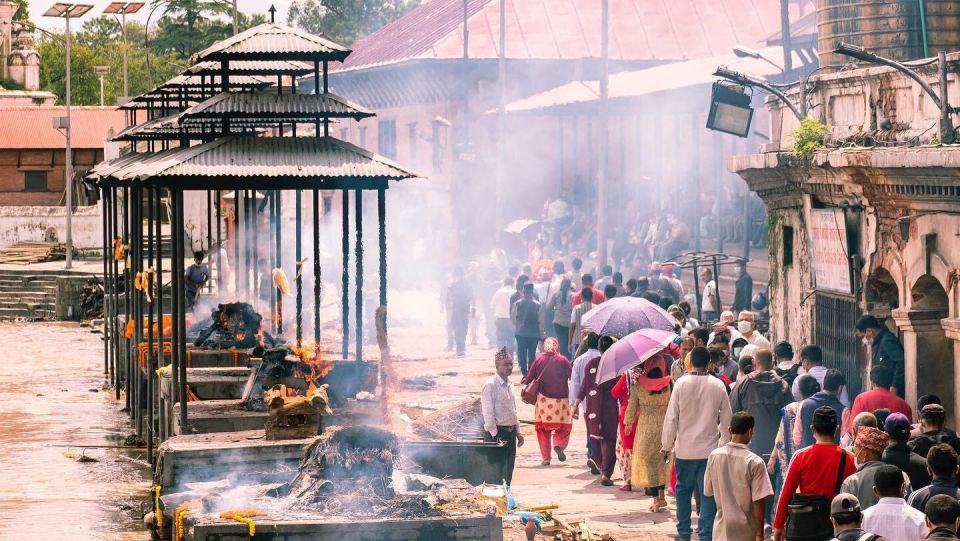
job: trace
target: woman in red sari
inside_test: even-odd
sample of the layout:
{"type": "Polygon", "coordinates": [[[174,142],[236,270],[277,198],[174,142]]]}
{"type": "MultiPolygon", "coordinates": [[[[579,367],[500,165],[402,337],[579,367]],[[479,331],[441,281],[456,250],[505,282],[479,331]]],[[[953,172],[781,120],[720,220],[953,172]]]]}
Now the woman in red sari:
{"type": "Polygon", "coordinates": [[[539,381],[537,402],[535,408],[535,426],[542,459],[542,465],[546,466],[551,464],[551,449],[562,463],[566,460],[564,451],[568,444],[573,420],[569,397],[569,382],[572,372],[572,366],[568,359],[558,353],[559,343],[556,338],[546,338],[543,347],[544,353],[536,359],[522,382],[524,386],[534,381],[539,381]]]}
{"type": "Polygon", "coordinates": [[[630,430],[625,430],[624,419],[630,396],[631,383],[635,381],[640,372],[637,368],[621,376],[611,391],[611,395],[619,402],[619,436],[616,449],[616,454],[623,479],[623,484],[619,489],[625,491],[631,491],[631,456],[633,445],[633,438],[626,435],[635,433],[636,421],[634,421],[633,426],[630,430]]]}

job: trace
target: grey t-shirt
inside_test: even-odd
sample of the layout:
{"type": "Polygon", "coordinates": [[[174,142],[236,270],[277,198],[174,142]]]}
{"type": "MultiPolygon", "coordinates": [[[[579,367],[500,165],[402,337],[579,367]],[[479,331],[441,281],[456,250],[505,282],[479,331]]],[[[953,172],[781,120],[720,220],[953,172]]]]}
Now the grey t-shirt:
{"type": "Polygon", "coordinates": [[[185,289],[189,291],[196,291],[197,288],[195,284],[198,284],[202,283],[208,279],[210,275],[210,270],[207,264],[193,264],[187,268],[186,275],[190,282],[185,284],[185,289]]]}

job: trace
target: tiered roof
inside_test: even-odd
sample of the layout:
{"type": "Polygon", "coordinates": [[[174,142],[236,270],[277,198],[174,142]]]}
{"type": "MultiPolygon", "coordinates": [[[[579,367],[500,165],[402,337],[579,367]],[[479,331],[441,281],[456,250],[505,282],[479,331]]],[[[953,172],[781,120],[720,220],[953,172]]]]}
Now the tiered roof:
{"type": "Polygon", "coordinates": [[[143,182],[181,189],[385,189],[387,181],[411,178],[419,175],[385,158],[329,136],[319,129],[338,118],[358,120],[374,116],[373,112],[321,88],[318,76],[314,94],[296,94],[296,78],[308,74],[325,76],[329,61],[343,62],[350,50],[328,39],[275,23],[264,23],[215,44],[195,56],[196,64],[150,91],[131,100],[124,109],[147,109],[149,120],[118,133],[113,140],[133,142],[132,153],[96,166],[88,175],[88,180],[105,185],[129,185],[143,182]],[[179,147],[158,152],[135,153],[137,141],[182,141],[179,147]],[[315,135],[307,137],[291,137],[297,124],[307,124],[315,135]],[[194,146],[186,145],[187,140],[200,142],[194,146]]]}

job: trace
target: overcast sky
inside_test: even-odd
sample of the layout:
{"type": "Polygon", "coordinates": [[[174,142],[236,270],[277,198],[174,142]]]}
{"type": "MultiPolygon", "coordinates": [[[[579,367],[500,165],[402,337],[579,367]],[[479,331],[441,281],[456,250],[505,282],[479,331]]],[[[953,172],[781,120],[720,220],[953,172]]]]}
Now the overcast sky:
{"type": "MultiPolygon", "coordinates": [[[[293,0],[237,0],[239,10],[245,13],[261,13],[267,16],[267,11],[272,3],[277,9],[276,21],[285,24],[288,9],[293,0]]],[[[30,0],[30,7],[31,20],[43,28],[51,30],[63,30],[63,22],[41,16],[45,11],[57,1],[55,0],[30,0]]],[[[83,19],[94,17],[101,12],[111,2],[107,0],[72,0],[78,3],[92,3],[95,7],[83,19]]],[[[147,5],[138,14],[129,16],[132,19],[137,19],[144,23],[153,1],[148,0],[147,5]]],[[[152,27],[161,10],[158,10],[150,21],[152,27]]]]}

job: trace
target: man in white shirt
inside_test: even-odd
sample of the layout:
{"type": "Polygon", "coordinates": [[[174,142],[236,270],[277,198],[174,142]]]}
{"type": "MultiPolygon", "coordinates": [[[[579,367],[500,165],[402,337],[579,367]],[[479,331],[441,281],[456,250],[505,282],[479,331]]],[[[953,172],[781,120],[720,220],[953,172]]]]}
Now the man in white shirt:
{"type": "Polygon", "coordinates": [[[749,344],[754,345],[761,349],[771,349],[771,345],[768,339],[757,331],[756,318],[755,313],[745,310],[739,313],[738,318],[737,329],[743,338],[747,340],[749,344]]]}
{"type": "MultiPolygon", "coordinates": [[[[799,389],[799,376],[808,374],[814,377],[818,381],[822,390],[825,376],[829,368],[822,366],[822,359],[823,355],[822,350],[819,346],[813,345],[808,345],[803,347],[800,351],[801,370],[799,370],[798,376],[794,381],[792,387],[792,394],[797,401],[803,401],[799,389]]],[[[851,403],[847,392],[846,385],[841,388],[838,398],[845,408],[849,408],[851,403]]]]}
{"type": "Polygon", "coordinates": [[[494,321],[497,348],[506,348],[511,353],[516,353],[516,344],[513,326],[510,315],[512,305],[511,299],[515,292],[514,281],[510,278],[505,278],[501,287],[496,290],[491,300],[491,305],[494,321]]]}
{"type": "Polygon", "coordinates": [[[766,500],[773,495],[773,489],[763,459],[749,450],[749,445],[753,435],[755,421],[750,413],[743,411],[734,414],[730,424],[731,441],[710,453],[705,473],[704,494],[714,497],[717,507],[713,536],[714,541],[764,541],[764,519],[766,500]]]}
{"type": "Polygon", "coordinates": [[[892,465],[886,464],[878,468],[874,476],[874,489],[880,499],[877,504],[863,511],[863,530],[885,537],[889,541],[915,541],[924,539],[929,532],[924,513],[909,506],[903,498],[904,486],[903,474],[899,468],[892,465]]]}
{"type": "Polygon", "coordinates": [[[504,347],[497,351],[495,358],[496,374],[486,381],[481,391],[481,408],[483,417],[484,429],[489,441],[503,441],[506,445],[508,458],[505,462],[502,479],[511,485],[516,456],[517,448],[525,442],[520,430],[515,399],[509,377],[512,373],[514,363],[511,355],[504,347]]]}
{"type": "Polygon", "coordinates": [[[662,433],[662,453],[665,458],[674,450],[677,476],[677,525],[678,539],[690,540],[692,534],[691,519],[691,497],[696,493],[699,497],[699,507],[698,538],[703,541],[711,541],[716,508],[714,497],[704,494],[704,482],[708,458],[717,447],[729,441],[728,428],[732,418],[731,406],[723,381],[707,374],[710,355],[706,348],[696,347],[690,353],[692,371],[677,381],[669,402],[662,433]]]}
{"type": "Polygon", "coordinates": [[[701,283],[704,283],[701,302],[702,313],[700,318],[705,322],[718,321],[720,309],[717,292],[717,286],[714,280],[712,271],[709,267],[701,269],[700,273],[701,283]]]}

